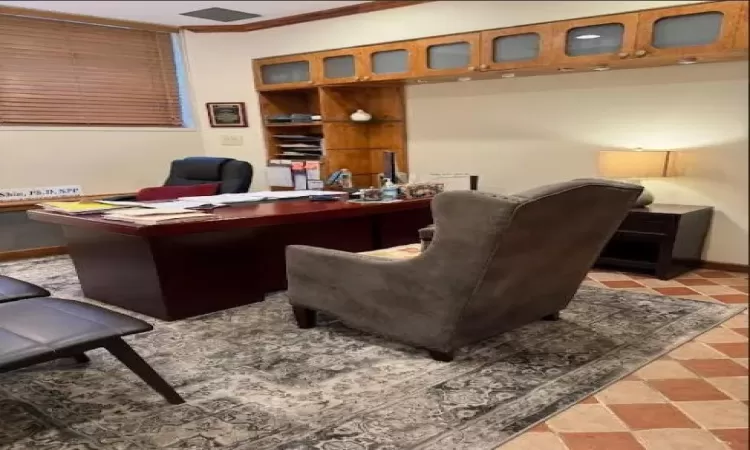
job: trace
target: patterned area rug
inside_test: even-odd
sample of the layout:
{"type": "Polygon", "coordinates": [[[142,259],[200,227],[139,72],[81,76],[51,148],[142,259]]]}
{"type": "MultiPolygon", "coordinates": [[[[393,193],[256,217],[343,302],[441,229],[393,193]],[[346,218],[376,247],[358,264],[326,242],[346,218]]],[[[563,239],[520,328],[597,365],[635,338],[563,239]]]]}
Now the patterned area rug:
{"type": "MultiPolygon", "coordinates": [[[[462,350],[452,364],[430,360],[425,352],[352,330],[330,319],[313,330],[300,330],[294,325],[284,294],[272,295],[264,302],[169,324],[150,319],[156,330],[126,340],[187,399],[187,404],[171,407],[105,352],[91,352],[92,362],[85,367],[63,360],[0,376],[0,449],[208,449],[212,448],[309,450],[429,449],[472,450],[493,449],[516,434],[624,376],[667,351],[736,314],[740,307],[587,287],[582,287],[560,322],[538,322],[462,350]]],[[[58,257],[0,265],[0,272],[46,286],[59,296],[82,299],[72,265],[66,257],[58,257]]],[[[419,251],[412,246],[377,254],[386,257],[407,257],[419,251]]]]}

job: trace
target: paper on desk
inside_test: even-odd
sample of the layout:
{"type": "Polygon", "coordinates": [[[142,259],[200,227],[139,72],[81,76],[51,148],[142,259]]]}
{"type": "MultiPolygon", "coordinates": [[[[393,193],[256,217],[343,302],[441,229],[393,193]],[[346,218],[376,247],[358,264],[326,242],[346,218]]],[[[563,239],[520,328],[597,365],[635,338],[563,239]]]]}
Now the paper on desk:
{"type": "Polygon", "coordinates": [[[269,186],[286,187],[294,187],[291,168],[289,165],[269,165],[266,170],[267,176],[267,181],[269,186]]]}
{"type": "Polygon", "coordinates": [[[128,206],[146,208],[156,208],[183,209],[192,208],[203,205],[210,204],[218,206],[220,203],[207,200],[210,197],[194,197],[194,200],[181,200],[159,201],[142,202],[134,201],[98,201],[101,203],[117,206],[128,206]]]}
{"type": "Polygon", "coordinates": [[[273,200],[301,198],[312,196],[329,195],[345,195],[346,193],[339,191],[309,190],[297,190],[293,191],[264,191],[254,192],[253,194],[262,196],[269,200],[273,200]]]}
{"type": "Polygon", "coordinates": [[[224,194],[209,196],[183,197],[179,198],[180,201],[199,202],[202,204],[230,204],[235,203],[258,202],[265,200],[265,197],[256,192],[250,192],[246,193],[224,194]]]}

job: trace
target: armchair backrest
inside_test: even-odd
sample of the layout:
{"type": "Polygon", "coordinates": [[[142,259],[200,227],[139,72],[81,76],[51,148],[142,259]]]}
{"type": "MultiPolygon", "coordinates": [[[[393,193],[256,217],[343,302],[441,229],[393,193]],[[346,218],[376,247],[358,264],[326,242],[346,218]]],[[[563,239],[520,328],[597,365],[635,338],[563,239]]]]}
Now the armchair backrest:
{"type": "Polygon", "coordinates": [[[219,183],[218,194],[231,193],[242,193],[248,191],[252,180],[253,170],[249,163],[229,158],[207,157],[189,157],[172,162],[169,175],[164,186],[180,186],[213,183],[219,183]]]}
{"type": "Polygon", "coordinates": [[[503,329],[511,329],[565,308],[602,250],[624,218],[642,190],[640,186],[598,179],[581,179],[541,187],[510,196],[502,196],[464,191],[442,193],[433,200],[433,213],[436,229],[432,243],[423,256],[433,260],[454,259],[453,269],[464,275],[460,281],[466,282],[466,299],[457,299],[454,318],[456,329],[454,339],[470,341],[492,335],[503,329]]]}

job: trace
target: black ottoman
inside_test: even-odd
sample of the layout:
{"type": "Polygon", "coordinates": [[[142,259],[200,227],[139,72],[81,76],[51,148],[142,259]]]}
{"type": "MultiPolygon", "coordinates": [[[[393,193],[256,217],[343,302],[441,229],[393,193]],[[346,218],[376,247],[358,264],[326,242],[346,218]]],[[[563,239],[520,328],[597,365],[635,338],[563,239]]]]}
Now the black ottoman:
{"type": "Polygon", "coordinates": [[[49,291],[33,284],[29,283],[9,277],[0,275],[0,304],[6,302],[29,298],[42,297],[46,297],[51,295],[49,291]]]}
{"type": "Polygon", "coordinates": [[[144,321],[100,307],[75,301],[55,298],[31,298],[0,304],[0,373],[9,371],[60,358],[72,357],[81,362],[88,362],[84,352],[98,348],[105,348],[151,387],[173,404],[185,403],[179,394],[158,374],[123,340],[123,336],[150,331],[153,327],[144,321]]]}

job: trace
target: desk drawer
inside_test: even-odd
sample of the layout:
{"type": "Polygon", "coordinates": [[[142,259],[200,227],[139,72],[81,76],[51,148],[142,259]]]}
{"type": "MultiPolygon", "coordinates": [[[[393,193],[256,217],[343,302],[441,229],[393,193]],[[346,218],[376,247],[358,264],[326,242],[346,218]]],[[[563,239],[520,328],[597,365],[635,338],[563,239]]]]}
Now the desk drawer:
{"type": "Polygon", "coordinates": [[[635,231],[657,233],[669,233],[676,228],[677,221],[677,217],[668,215],[642,214],[638,213],[630,213],[620,225],[619,230],[628,231],[635,231]]]}

